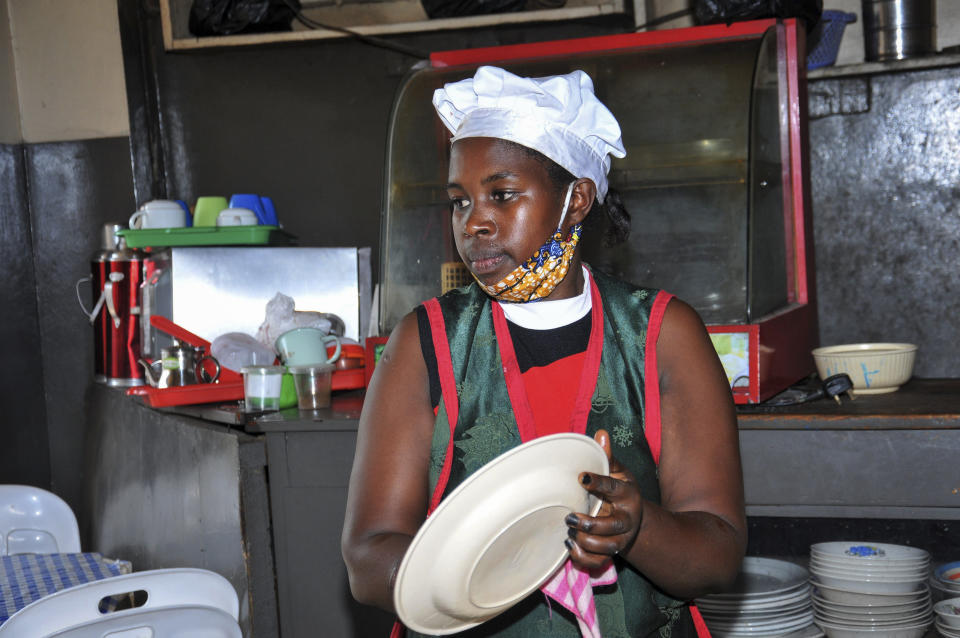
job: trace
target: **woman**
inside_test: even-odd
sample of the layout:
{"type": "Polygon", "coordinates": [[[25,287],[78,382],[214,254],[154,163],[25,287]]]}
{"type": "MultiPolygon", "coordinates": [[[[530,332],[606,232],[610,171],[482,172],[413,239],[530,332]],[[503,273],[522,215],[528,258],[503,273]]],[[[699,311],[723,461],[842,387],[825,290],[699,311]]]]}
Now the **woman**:
{"type": "Polygon", "coordinates": [[[463,636],[604,636],[689,635],[704,629],[684,601],[727,587],[738,571],[746,540],[737,434],[729,386],[703,324],[691,307],[663,292],[634,287],[583,267],[578,242],[587,215],[606,211],[621,229],[626,222],[616,196],[607,192],[610,155],[624,156],[618,123],[594,94],[591,79],[581,71],[547,78],[521,78],[495,67],[481,67],[473,77],[436,91],[433,104],[453,135],[448,188],[455,245],[477,283],[430,301],[405,317],[393,332],[368,389],[361,418],[343,536],[343,550],[354,595],[361,602],[393,610],[392,587],[399,563],[430,509],[475,470],[504,451],[532,438],[566,430],[594,436],[611,458],[611,476],[582,473],[581,485],[604,501],[598,516],[568,515],[571,566],[589,574],[615,567],[615,583],[593,588],[597,619],[588,622],[562,611],[537,593],[463,636]]]}

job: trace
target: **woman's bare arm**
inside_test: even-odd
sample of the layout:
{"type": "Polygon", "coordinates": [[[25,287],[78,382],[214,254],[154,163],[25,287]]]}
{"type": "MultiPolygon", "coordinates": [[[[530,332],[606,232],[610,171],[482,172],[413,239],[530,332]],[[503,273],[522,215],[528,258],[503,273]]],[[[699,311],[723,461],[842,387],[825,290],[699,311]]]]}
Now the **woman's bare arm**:
{"type": "Polygon", "coordinates": [[[360,419],[356,451],[350,481],[341,546],[353,595],[360,602],[393,611],[392,587],[396,571],[409,544],[424,520],[428,504],[428,466],[434,418],[429,396],[429,382],[421,351],[416,314],[412,313],[404,318],[393,332],[377,365],[366,394],[360,419]]]}
{"type": "Polygon", "coordinates": [[[628,474],[614,462],[611,473],[615,478],[590,475],[587,489],[609,501],[601,518],[578,517],[571,555],[582,566],[598,566],[616,551],[661,589],[679,599],[689,599],[724,588],[735,578],[747,543],[737,426],[730,390],[724,373],[703,323],[694,310],[680,300],[672,300],[667,308],[657,346],[658,366],[660,372],[662,448],[659,469],[661,505],[645,500],[628,474]]]}

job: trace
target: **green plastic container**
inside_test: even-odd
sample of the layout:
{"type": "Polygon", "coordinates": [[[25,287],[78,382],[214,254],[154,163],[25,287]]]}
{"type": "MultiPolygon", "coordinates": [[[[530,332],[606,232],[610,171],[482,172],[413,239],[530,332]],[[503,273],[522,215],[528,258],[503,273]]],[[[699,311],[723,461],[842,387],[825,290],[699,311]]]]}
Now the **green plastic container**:
{"type": "Polygon", "coordinates": [[[279,408],[282,409],[293,407],[298,404],[298,398],[296,392],[294,379],[292,374],[288,372],[284,372],[282,379],[281,392],[279,402],[279,408]]]}

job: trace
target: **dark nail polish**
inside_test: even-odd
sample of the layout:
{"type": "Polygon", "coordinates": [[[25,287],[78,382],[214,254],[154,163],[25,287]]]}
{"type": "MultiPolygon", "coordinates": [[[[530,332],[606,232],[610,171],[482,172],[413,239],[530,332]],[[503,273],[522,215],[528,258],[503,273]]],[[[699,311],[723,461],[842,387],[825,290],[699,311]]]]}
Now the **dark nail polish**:
{"type": "Polygon", "coordinates": [[[570,526],[574,526],[578,525],[579,521],[578,517],[575,514],[571,513],[565,517],[564,521],[566,525],[570,526]]]}
{"type": "Polygon", "coordinates": [[[564,540],[564,545],[566,546],[568,550],[572,550],[574,544],[572,540],[568,538],[564,540]]]}
{"type": "Polygon", "coordinates": [[[589,474],[585,474],[581,480],[581,481],[583,485],[588,485],[590,484],[592,479],[591,478],[589,474]]]}
{"type": "Polygon", "coordinates": [[[578,530],[572,527],[568,527],[568,535],[571,539],[575,537],[578,531],[578,530]]]}

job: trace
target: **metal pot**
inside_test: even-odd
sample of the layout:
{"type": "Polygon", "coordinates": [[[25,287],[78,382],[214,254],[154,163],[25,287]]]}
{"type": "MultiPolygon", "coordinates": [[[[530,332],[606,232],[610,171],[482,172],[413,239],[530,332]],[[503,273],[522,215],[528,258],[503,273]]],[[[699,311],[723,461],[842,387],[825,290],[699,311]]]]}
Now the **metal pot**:
{"type": "Polygon", "coordinates": [[[143,367],[147,381],[152,387],[165,388],[190,385],[200,382],[213,383],[218,379],[221,371],[221,367],[218,361],[210,355],[205,355],[202,348],[196,348],[188,344],[182,344],[175,342],[173,346],[161,349],[161,358],[151,363],[141,359],[137,362],[143,367]],[[208,360],[212,361],[215,366],[215,373],[211,376],[203,369],[203,363],[208,360]],[[157,365],[161,365],[161,372],[158,378],[152,368],[157,365]]]}
{"type": "Polygon", "coordinates": [[[888,61],[928,55],[937,53],[936,34],[936,0],[861,0],[864,35],[865,57],[867,61],[888,61]]]}

